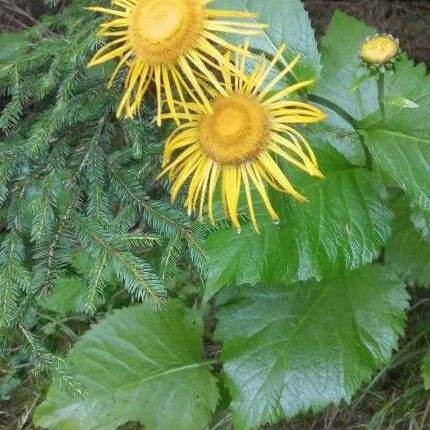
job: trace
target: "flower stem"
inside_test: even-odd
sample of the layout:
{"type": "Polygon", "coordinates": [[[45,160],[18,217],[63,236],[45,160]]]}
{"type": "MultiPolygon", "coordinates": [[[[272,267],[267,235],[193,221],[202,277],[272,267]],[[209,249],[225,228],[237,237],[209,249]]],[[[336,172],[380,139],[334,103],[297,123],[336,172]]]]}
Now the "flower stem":
{"type": "Polygon", "coordinates": [[[377,80],[378,97],[378,101],[382,119],[382,121],[385,121],[386,117],[385,105],[384,101],[385,97],[385,81],[384,74],[379,72],[379,76],[377,80]]]}
{"type": "MultiPolygon", "coordinates": [[[[323,97],[317,96],[319,95],[309,94],[307,99],[319,104],[327,107],[335,112],[344,119],[357,131],[360,129],[359,121],[337,104],[323,97]]],[[[358,133],[365,157],[365,166],[370,172],[373,168],[372,157],[369,150],[364,142],[362,135],[358,133]]]]}
{"type": "Polygon", "coordinates": [[[364,141],[363,137],[360,134],[360,141],[364,152],[365,158],[365,168],[370,171],[374,170],[373,169],[373,163],[372,156],[369,150],[364,141]]]}
{"type": "Polygon", "coordinates": [[[344,119],[356,130],[359,128],[359,122],[351,115],[341,107],[337,104],[323,97],[313,94],[308,94],[308,100],[312,101],[319,104],[327,107],[335,112],[344,119]]]}

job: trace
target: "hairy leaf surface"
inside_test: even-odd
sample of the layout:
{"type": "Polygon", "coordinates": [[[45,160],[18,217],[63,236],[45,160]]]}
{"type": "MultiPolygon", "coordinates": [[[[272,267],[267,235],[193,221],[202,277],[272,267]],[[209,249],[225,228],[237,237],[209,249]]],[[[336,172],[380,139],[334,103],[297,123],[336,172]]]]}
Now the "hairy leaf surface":
{"type": "Polygon", "coordinates": [[[361,119],[378,108],[376,85],[373,80],[367,80],[355,91],[351,91],[356,80],[365,73],[365,69],[360,66],[361,60],[359,56],[359,48],[367,36],[374,34],[374,29],[351,17],[337,10],[334,15],[326,34],[323,38],[321,44],[322,69],[321,78],[317,83],[316,94],[326,98],[340,106],[357,119],[361,119]]]}
{"type": "Polygon", "coordinates": [[[312,182],[304,192],[309,201],[305,203],[298,202],[287,196],[277,196],[277,207],[280,218],[280,225],[274,225],[266,220],[261,226],[261,235],[256,234],[251,225],[246,225],[239,236],[234,230],[220,230],[210,235],[207,243],[208,255],[208,279],[206,289],[207,299],[224,286],[228,284],[294,282],[315,278],[319,279],[359,267],[372,261],[377,257],[382,246],[390,235],[391,214],[384,201],[385,192],[377,177],[362,169],[345,169],[328,174],[325,180],[312,182]]]}
{"type": "Polygon", "coordinates": [[[320,58],[313,29],[308,15],[300,0],[293,0],[283,1],[281,5],[271,0],[219,0],[214,7],[224,9],[243,10],[258,14],[256,21],[267,25],[260,36],[255,36],[250,39],[251,47],[273,56],[278,48],[283,44],[287,44],[287,49],[284,54],[284,60],[288,63],[297,55],[301,55],[301,60],[291,73],[295,80],[312,79],[319,75],[321,69],[320,58]]]}
{"type": "Polygon", "coordinates": [[[84,389],[83,399],[76,399],[69,394],[54,387],[49,391],[47,399],[36,411],[34,420],[36,425],[53,429],[86,430],[94,429],[113,430],[130,420],[143,422],[147,430],[200,430],[206,426],[216,405],[218,396],[215,380],[209,370],[209,365],[202,356],[202,321],[198,315],[184,309],[174,302],[169,302],[160,314],[154,313],[148,306],[140,305],[116,311],[82,337],[66,359],[84,389]]]}
{"type": "Polygon", "coordinates": [[[408,295],[402,283],[391,273],[379,266],[366,266],[347,275],[319,283],[314,281],[287,286],[234,287],[224,293],[219,301],[218,326],[215,337],[224,343],[221,356],[233,399],[232,405],[236,430],[248,430],[257,428],[266,422],[275,422],[284,417],[291,417],[310,409],[317,411],[332,403],[338,403],[344,399],[348,401],[360,384],[369,379],[372,373],[387,361],[396,345],[398,336],[403,330],[408,295]]]}
{"type": "Polygon", "coordinates": [[[430,210],[430,126],[428,120],[430,113],[430,78],[422,65],[414,67],[410,61],[399,66],[397,78],[392,84],[392,91],[398,93],[406,93],[413,102],[418,104],[417,108],[412,109],[392,107],[387,108],[387,119],[384,123],[378,122],[374,125],[369,125],[367,129],[362,132],[366,143],[376,163],[420,206],[426,210],[430,210]],[[403,85],[403,81],[408,83],[403,85]]]}
{"type": "Polygon", "coordinates": [[[430,242],[425,239],[420,231],[415,228],[411,221],[411,212],[408,200],[404,197],[398,199],[394,202],[395,218],[392,236],[387,244],[385,255],[386,261],[400,277],[411,283],[421,286],[430,286],[430,242]]]}

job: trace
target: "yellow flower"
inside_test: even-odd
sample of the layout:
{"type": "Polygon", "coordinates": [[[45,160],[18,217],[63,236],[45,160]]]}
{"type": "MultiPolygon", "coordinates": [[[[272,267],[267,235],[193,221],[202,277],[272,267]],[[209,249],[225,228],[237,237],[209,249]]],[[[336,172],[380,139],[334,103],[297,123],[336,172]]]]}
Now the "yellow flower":
{"type": "MultiPolygon", "coordinates": [[[[293,125],[319,122],[325,118],[325,114],[317,108],[304,102],[286,99],[289,95],[312,84],[312,80],[303,81],[277,90],[282,81],[298,62],[299,56],[273,78],[274,70],[286,46],[282,46],[277,52],[272,62],[262,59],[248,75],[245,71],[246,61],[244,54],[235,54],[235,63],[240,73],[235,73],[226,68],[222,68],[224,92],[205,86],[211,96],[210,109],[200,103],[187,103],[181,116],[189,122],[178,127],[167,140],[163,160],[164,169],[159,176],[168,175],[172,183],[171,194],[174,202],[181,188],[186,187],[188,192],[185,204],[189,214],[198,211],[201,218],[207,200],[209,218],[214,224],[213,198],[217,183],[220,182],[224,211],[239,231],[238,209],[240,192],[244,190],[250,217],[257,232],[258,228],[253,203],[252,194],[256,189],[273,221],[279,220],[266,191],[266,184],[281,192],[289,193],[299,200],[306,200],[293,186],[277,162],[277,156],[313,176],[322,177],[316,158],[309,144],[293,125]]],[[[226,59],[230,61],[230,54],[226,54],[226,59]]],[[[173,115],[163,115],[167,118],[173,115]]]]}
{"type": "Polygon", "coordinates": [[[157,122],[161,123],[162,94],[166,96],[168,108],[177,122],[176,110],[173,100],[173,90],[175,89],[183,103],[187,94],[197,102],[196,93],[209,108],[208,102],[199,81],[199,74],[203,75],[222,93],[222,89],[210,68],[216,63],[220,63],[224,58],[219,49],[239,50],[215,33],[233,33],[244,35],[257,34],[262,25],[244,20],[250,18],[256,18],[255,14],[246,12],[210,9],[206,5],[213,0],[112,0],[112,4],[118,8],[88,7],[89,10],[106,13],[114,17],[111,21],[101,24],[99,35],[113,39],[99,50],[88,65],[93,66],[116,58],[120,59],[109,83],[109,88],[122,66],[129,68],[125,83],[125,92],[117,111],[117,116],[121,116],[124,111],[127,117],[132,117],[138,110],[144,95],[151,81],[155,81],[158,105],[157,122]]]}
{"type": "Polygon", "coordinates": [[[361,47],[360,54],[363,60],[370,65],[377,66],[386,64],[395,59],[395,58],[399,51],[399,40],[394,38],[392,35],[376,35],[372,37],[368,37],[361,47]]]}

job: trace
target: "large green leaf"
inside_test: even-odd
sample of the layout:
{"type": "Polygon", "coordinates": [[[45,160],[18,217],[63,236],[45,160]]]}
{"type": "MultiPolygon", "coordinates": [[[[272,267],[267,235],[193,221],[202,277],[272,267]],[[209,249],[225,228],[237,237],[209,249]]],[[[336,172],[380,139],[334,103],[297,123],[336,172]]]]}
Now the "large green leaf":
{"type": "Polygon", "coordinates": [[[315,278],[319,279],[359,267],[372,261],[376,258],[390,234],[391,213],[384,201],[385,192],[375,175],[363,169],[357,168],[347,168],[331,172],[323,181],[313,181],[301,190],[308,199],[308,203],[300,203],[290,197],[278,195],[274,197],[280,220],[280,225],[274,225],[266,219],[261,224],[261,235],[257,235],[250,224],[245,226],[239,236],[233,229],[216,231],[210,235],[207,242],[208,260],[208,276],[205,295],[207,299],[227,284],[294,282],[315,278]]]}
{"type": "Polygon", "coordinates": [[[386,246],[385,256],[387,264],[389,264],[397,274],[410,283],[414,283],[420,286],[430,286],[430,242],[425,239],[420,231],[415,228],[411,221],[411,212],[407,198],[402,197],[397,199],[393,204],[395,212],[395,219],[392,236],[386,246]]]}
{"type": "Polygon", "coordinates": [[[285,61],[290,62],[296,55],[301,54],[301,61],[292,72],[292,76],[297,80],[313,79],[319,75],[321,67],[320,64],[320,57],[309,17],[300,0],[282,0],[278,1],[268,0],[218,0],[214,6],[223,9],[243,10],[257,13],[259,17],[255,20],[268,25],[264,30],[262,36],[256,36],[251,38],[250,42],[252,47],[267,53],[272,56],[280,46],[285,43],[287,44],[287,50],[284,57],[285,61]]]}
{"type": "Polygon", "coordinates": [[[392,349],[396,347],[398,336],[403,330],[408,295],[402,283],[391,273],[379,266],[367,266],[338,278],[320,283],[313,281],[286,286],[233,287],[219,300],[218,325],[215,338],[223,342],[221,357],[233,399],[232,406],[236,430],[254,429],[266,422],[275,422],[284,417],[291,417],[310,409],[317,411],[331,403],[338,403],[343,399],[349,401],[355,390],[389,359],[392,349]]]}
{"type": "Polygon", "coordinates": [[[366,81],[355,91],[351,92],[354,82],[365,73],[365,69],[360,67],[361,61],[359,51],[361,45],[367,36],[374,33],[374,29],[343,13],[336,11],[327,32],[321,43],[322,71],[315,93],[326,98],[340,106],[357,119],[361,119],[378,108],[376,85],[374,81],[370,80],[366,81]]]}
{"type": "Polygon", "coordinates": [[[405,96],[419,106],[413,109],[388,106],[387,113],[387,121],[370,125],[374,117],[367,119],[365,125],[367,129],[362,132],[365,142],[377,164],[396,181],[399,186],[422,208],[430,210],[430,125],[428,121],[430,114],[430,79],[423,65],[415,66],[407,60],[399,64],[396,76],[390,84],[390,91],[394,94],[405,96]]]}
{"type": "Polygon", "coordinates": [[[363,133],[365,137],[365,141],[374,159],[382,169],[392,177],[401,188],[423,208],[430,209],[430,134],[426,137],[421,137],[400,129],[396,125],[395,129],[384,128],[369,130],[363,133]]]}
{"type": "Polygon", "coordinates": [[[359,48],[366,36],[373,33],[373,29],[338,11],[334,16],[327,33],[322,42],[322,54],[323,72],[315,93],[336,103],[357,119],[365,119],[362,123],[364,139],[376,163],[386,173],[423,208],[430,209],[430,134],[430,127],[428,120],[430,113],[430,80],[423,65],[416,66],[404,56],[396,65],[396,73],[386,75],[386,89],[387,121],[382,122],[379,114],[374,114],[378,109],[376,84],[374,79],[367,80],[356,91],[351,92],[354,81],[366,70],[360,66],[359,48]],[[400,99],[406,103],[391,103],[400,99]],[[348,39],[342,36],[348,33],[348,39]]]}
{"type": "MultiPolygon", "coordinates": [[[[378,110],[377,86],[374,78],[366,80],[354,90],[357,79],[366,74],[366,70],[363,66],[359,53],[360,47],[367,36],[375,33],[375,29],[337,10],[334,15],[326,34],[322,39],[321,48],[323,69],[315,93],[326,98],[340,106],[358,120],[360,120],[378,110]],[[347,39],[343,36],[348,33],[347,39]]],[[[406,55],[402,55],[400,61],[396,63],[396,68],[394,73],[389,72],[385,74],[385,80],[386,104],[394,108],[398,111],[407,111],[412,112],[421,105],[421,98],[428,96],[429,91],[428,83],[424,85],[423,78],[425,74],[425,67],[421,65],[416,66],[408,59],[406,55]]]]}
{"type": "Polygon", "coordinates": [[[56,280],[53,292],[47,297],[40,301],[40,305],[45,308],[58,313],[79,312],[84,311],[86,298],[88,292],[88,288],[83,279],[75,277],[76,278],[60,278],[56,280]]]}
{"type": "Polygon", "coordinates": [[[160,314],[154,313],[146,304],[116,311],[94,327],[80,339],[67,358],[72,370],[84,389],[85,398],[78,399],[57,388],[51,388],[45,401],[37,408],[34,419],[36,425],[51,429],[86,430],[94,429],[113,430],[118,426],[130,420],[143,422],[146,430],[200,430],[208,424],[218,398],[215,380],[209,370],[210,364],[202,358],[202,322],[199,316],[173,302],[169,302],[160,314]]]}

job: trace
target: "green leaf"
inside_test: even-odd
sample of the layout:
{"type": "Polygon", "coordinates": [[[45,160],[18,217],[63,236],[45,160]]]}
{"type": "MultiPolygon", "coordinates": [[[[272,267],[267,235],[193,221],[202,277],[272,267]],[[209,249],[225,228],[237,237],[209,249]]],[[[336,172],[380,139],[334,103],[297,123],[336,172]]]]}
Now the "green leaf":
{"type": "Polygon", "coordinates": [[[251,225],[245,225],[240,236],[233,230],[219,230],[210,235],[207,242],[208,262],[208,276],[205,294],[205,299],[209,298],[225,285],[251,283],[290,283],[314,278],[318,279],[335,275],[371,262],[376,258],[390,234],[391,213],[385,204],[385,192],[375,175],[363,169],[346,168],[329,173],[324,180],[311,182],[307,187],[300,189],[308,199],[308,203],[300,203],[290,197],[277,194],[274,198],[280,219],[280,225],[274,225],[265,218],[265,222],[261,224],[261,235],[256,234],[251,225]]]}
{"type": "Polygon", "coordinates": [[[363,382],[368,380],[375,371],[386,363],[397,344],[397,338],[403,331],[408,295],[402,283],[392,274],[381,266],[367,266],[335,279],[319,283],[315,281],[286,286],[233,287],[219,301],[218,325],[215,338],[223,343],[221,358],[233,399],[232,406],[236,430],[254,429],[267,422],[275,422],[284,417],[291,417],[309,410],[318,411],[332,403],[338,403],[343,400],[350,401],[351,397],[363,382]]]}
{"type": "Polygon", "coordinates": [[[376,83],[372,80],[364,81],[355,91],[351,91],[367,69],[360,67],[361,62],[359,51],[361,45],[367,36],[374,33],[374,29],[351,17],[341,12],[336,11],[325,36],[321,42],[321,51],[322,69],[321,78],[317,83],[315,93],[339,105],[356,119],[360,119],[377,110],[378,106],[376,83]]]}
{"type": "Polygon", "coordinates": [[[383,123],[379,122],[375,125],[371,125],[372,116],[366,120],[368,128],[362,132],[365,142],[378,166],[392,178],[418,205],[425,209],[430,209],[430,150],[430,127],[428,121],[430,113],[430,79],[423,65],[414,66],[412,62],[405,61],[398,65],[395,77],[388,88],[391,93],[407,97],[420,107],[413,109],[401,108],[389,105],[387,107],[387,120],[383,123]]]}
{"type": "Polygon", "coordinates": [[[415,102],[405,97],[399,96],[386,96],[384,100],[388,105],[400,108],[414,109],[419,108],[419,105],[415,102]]]}
{"type": "Polygon", "coordinates": [[[81,399],[74,398],[69,394],[54,387],[50,389],[47,398],[36,410],[34,420],[36,425],[51,429],[86,430],[94,429],[113,430],[130,420],[142,422],[147,430],[201,430],[209,423],[211,414],[215,409],[218,397],[215,379],[209,371],[210,365],[202,356],[202,321],[198,315],[181,307],[176,303],[170,301],[159,314],[152,312],[148,306],[140,305],[116,311],[83,336],[69,354],[67,361],[83,388],[85,397],[81,399]]]}
{"type": "Polygon", "coordinates": [[[422,374],[424,381],[424,385],[426,390],[430,390],[430,352],[429,352],[424,359],[422,367],[422,374]]]}
{"type": "Polygon", "coordinates": [[[382,123],[378,109],[376,82],[372,80],[365,82],[358,90],[351,94],[350,89],[354,82],[364,71],[360,67],[359,48],[366,36],[374,32],[373,29],[342,13],[336,13],[325,37],[322,42],[322,53],[323,73],[315,93],[339,105],[357,119],[366,118],[362,123],[364,139],[377,165],[386,173],[423,208],[430,208],[430,137],[430,127],[428,123],[430,112],[430,79],[426,74],[425,66],[421,65],[416,66],[403,55],[393,74],[386,73],[386,95],[387,121],[382,123]],[[348,38],[344,38],[343,34],[348,34],[348,38]]]}
{"type": "Polygon", "coordinates": [[[59,278],[56,282],[52,293],[39,303],[45,308],[58,313],[79,312],[83,311],[84,309],[86,298],[88,294],[88,288],[81,278],[59,278]]]}
{"type": "MultiPolygon", "coordinates": [[[[366,68],[362,66],[359,51],[362,44],[367,36],[375,33],[375,29],[337,10],[334,15],[327,32],[321,43],[322,69],[321,79],[318,81],[315,93],[330,100],[340,106],[359,121],[379,109],[376,83],[375,78],[362,82],[361,77],[366,76],[366,68]],[[348,33],[347,39],[343,36],[348,33]]],[[[422,65],[415,66],[404,54],[396,65],[395,71],[385,73],[385,101],[388,107],[398,111],[409,110],[409,114],[413,115],[413,111],[421,106],[420,98],[428,92],[428,87],[423,89],[423,78],[426,68],[422,65]]]]}
{"type": "Polygon", "coordinates": [[[408,201],[405,197],[396,199],[393,205],[395,212],[395,219],[392,236],[386,246],[385,258],[388,263],[398,275],[410,283],[422,286],[430,286],[430,242],[423,237],[420,231],[415,228],[411,221],[411,212],[408,201]]]}
{"type": "Polygon", "coordinates": [[[430,113],[430,78],[426,73],[426,68],[422,65],[414,66],[412,62],[404,60],[397,67],[396,74],[388,84],[387,88],[392,94],[404,96],[418,105],[416,109],[401,108],[387,104],[387,118],[386,122],[380,122],[376,116],[370,116],[362,125],[368,128],[362,132],[365,142],[378,166],[392,178],[418,205],[425,209],[430,209],[430,151],[430,127],[428,120],[430,113]]]}
{"type": "Polygon", "coordinates": [[[287,43],[287,49],[284,56],[284,60],[289,64],[296,55],[301,55],[301,60],[291,73],[296,81],[316,78],[319,74],[321,69],[320,60],[320,56],[314,34],[308,14],[305,10],[300,0],[292,0],[284,1],[281,6],[272,0],[218,0],[215,7],[223,9],[243,10],[259,14],[256,21],[268,25],[262,32],[262,36],[253,36],[250,41],[251,47],[269,54],[274,55],[277,49],[283,44],[287,43]]]}
{"type": "MultiPolygon", "coordinates": [[[[415,134],[415,132],[404,129],[393,123],[393,128],[384,127],[384,128],[369,130],[363,132],[365,142],[371,153],[373,158],[380,168],[396,181],[396,182],[403,190],[423,208],[430,209],[430,165],[428,160],[430,160],[430,137],[421,137],[415,134]]],[[[415,109],[416,114],[420,109],[415,109]]]]}
{"type": "Polygon", "coordinates": [[[358,133],[352,129],[323,123],[314,125],[311,127],[301,130],[307,139],[312,145],[318,156],[318,160],[321,168],[325,173],[344,167],[350,165],[345,163],[345,159],[351,164],[357,166],[365,166],[365,157],[362,144],[359,137],[358,133]],[[336,152],[330,151],[326,148],[329,146],[335,148],[336,152]],[[340,153],[343,157],[338,157],[340,153]]]}
{"type": "MultiPolygon", "coordinates": [[[[84,277],[89,277],[94,269],[94,264],[93,259],[89,253],[82,249],[78,249],[73,252],[71,257],[70,262],[75,270],[84,277]]],[[[104,281],[113,284],[117,283],[117,280],[113,266],[110,265],[102,270],[102,277],[104,281]]]]}

